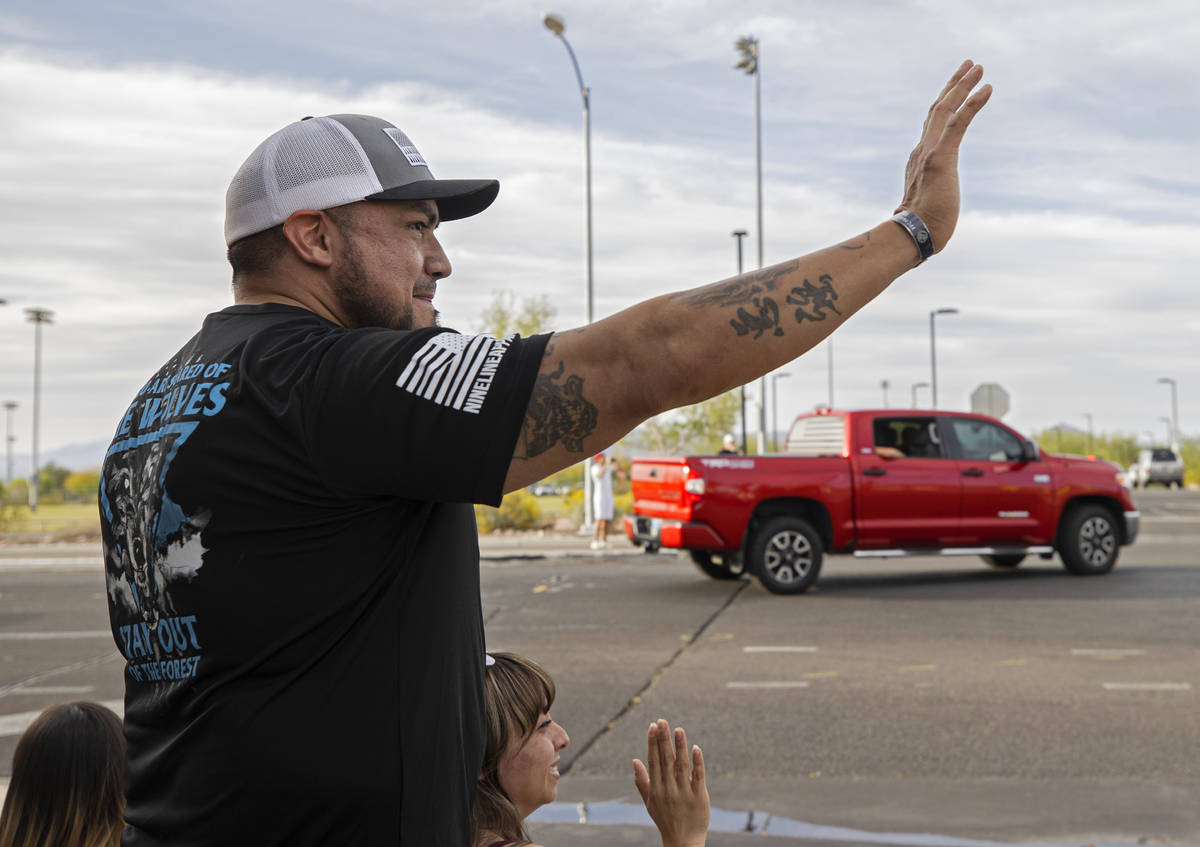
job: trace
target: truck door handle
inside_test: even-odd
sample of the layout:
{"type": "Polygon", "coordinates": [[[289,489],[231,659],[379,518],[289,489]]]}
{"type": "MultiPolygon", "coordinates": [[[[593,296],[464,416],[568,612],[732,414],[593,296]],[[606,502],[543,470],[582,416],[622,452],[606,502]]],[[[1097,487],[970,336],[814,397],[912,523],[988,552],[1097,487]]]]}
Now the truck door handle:
{"type": "Polygon", "coordinates": [[[984,476],[984,471],[980,469],[973,468],[962,471],[962,476],[975,477],[980,477],[984,476]]]}
{"type": "Polygon", "coordinates": [[[863,472],[864,475],[877,476],[881,476],[886,475],[887,471],[883,468],[866,468],[863,472]]]}

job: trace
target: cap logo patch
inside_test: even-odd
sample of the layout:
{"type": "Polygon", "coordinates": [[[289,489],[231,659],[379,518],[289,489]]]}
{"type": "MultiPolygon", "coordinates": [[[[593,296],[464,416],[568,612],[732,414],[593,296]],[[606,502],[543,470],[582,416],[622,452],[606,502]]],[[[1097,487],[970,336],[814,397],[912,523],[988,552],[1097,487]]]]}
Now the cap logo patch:
{"type": "Polygon", "coordinates": [[[382,129],[388,136],[398,147],[412,166],[419,166],[428,167],[428,164],[415,146],[407,136],[400,130],[394,127],[386,127],[382,129]]]}

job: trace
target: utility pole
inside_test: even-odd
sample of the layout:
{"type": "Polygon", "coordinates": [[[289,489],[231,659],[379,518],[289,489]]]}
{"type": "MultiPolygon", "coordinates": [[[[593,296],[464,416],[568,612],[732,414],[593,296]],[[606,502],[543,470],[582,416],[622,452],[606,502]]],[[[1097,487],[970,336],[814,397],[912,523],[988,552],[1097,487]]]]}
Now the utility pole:
{"type": "Polygon", "coordinates": [[[6,412],[6,485],[12,483],[13,469],[13,464],[12,451],[15,438],[12,433],[13,412],[19,407],[17,401],[4,401],[3,406],[6,412]]]}
{"type": "MultiPolygon", "coordinates": [[[[745,383],[739,387],[741,410],[741,449],[742,455],[748,455],[746,424],[746,402],[745,383]]],[[[740,277],[743,272],[743,262],[742,239],[749,234],[744,230],[734,230],[731,235],[736,239],[737,249],[737,273],[740,277]]]]}
{"type": "Polygon", "coordinates": [[[42,325],[53,322],[54,311],[37,307],[25,309],[27,320],[35,324],[34,390],[33,399],[32,462],[32,471],[29,488],[29,503],[31,511],[36,512],[38,503],[39,473],[39,458],[38,454],[39,442],[40,412],[41,358],[41,345],[42,325]]]}

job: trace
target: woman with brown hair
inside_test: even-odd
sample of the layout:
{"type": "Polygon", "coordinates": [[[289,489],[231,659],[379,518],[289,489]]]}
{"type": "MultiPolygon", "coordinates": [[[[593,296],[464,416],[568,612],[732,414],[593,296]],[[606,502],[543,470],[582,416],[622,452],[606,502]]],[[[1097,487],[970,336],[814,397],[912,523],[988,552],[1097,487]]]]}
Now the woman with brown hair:
{"type": "MultiPolygon", "coordinates": [[[[556,696],[554,681],[538,663],[513,653],[497,653],[486,656],[485,685],[488,738],[473,811],[473,847],[541,847],[530,842],[523,820],[537,808],[556,799],[560,751],[570,743],[567,734],[548,714],[556,696]]],[[[647,743],[647,764],[634,759],[635,785],[660,833],[663,847],[704,847],[709,818],[709,806],[701,748],[693,746],[689,757],[685,733],[681,727],[671,732],[665,719],[650,725],[647,743]]]]}
{"type": "Polygon", "coordinates": [[[125,747],[121,721],[111,710],[92,702],[75,702],[53,706],[42,712],[25,731],[14,752],[11,778],[0,819],[0,847],[118,847],[122,831],[124,802],[123,787],[125,747]]]}

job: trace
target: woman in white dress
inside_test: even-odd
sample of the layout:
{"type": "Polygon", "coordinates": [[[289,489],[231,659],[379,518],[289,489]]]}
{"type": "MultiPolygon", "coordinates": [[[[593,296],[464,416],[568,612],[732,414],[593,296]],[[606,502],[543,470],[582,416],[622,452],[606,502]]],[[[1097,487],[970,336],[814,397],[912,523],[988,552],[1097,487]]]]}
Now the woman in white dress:
{"type": "Polygon", "coordinates": [[[614,513],[612,478],[612,465],[604,453],[599,453],[593,459],[591,470],[593,485],[593,504],[595,517],[591,549],[601,549],[606,547],[608,527],[614,513]]]}

